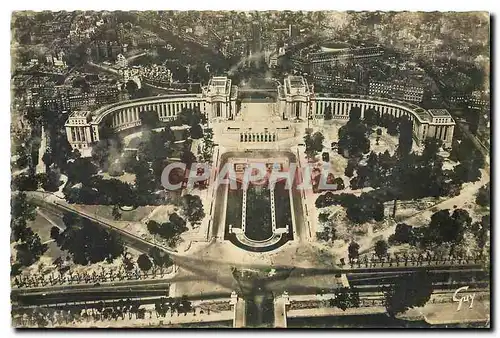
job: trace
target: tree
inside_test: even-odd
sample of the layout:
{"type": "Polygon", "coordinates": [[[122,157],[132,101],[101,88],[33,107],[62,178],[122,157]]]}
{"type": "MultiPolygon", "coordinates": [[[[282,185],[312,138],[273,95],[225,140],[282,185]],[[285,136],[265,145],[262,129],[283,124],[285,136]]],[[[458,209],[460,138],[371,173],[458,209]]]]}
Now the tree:
{"type": "Polygon", "coordinates": [[[131,254],[125,251],[122,254],[122,262],[126,271],[130,271],[134,270],[134,264],[131,258],[131,254]]]}
{"type": "Polygon", "coordinates": [[[361,108],[359,107],[353,107],[349,113],[349,121],[353,123],[357,123],[361,121],[361,108]]]}
{"type": "Polygon", "coordinates": [[[58,238],[57,243],[61,250],[67,250],[72,258],[74,263],[84,265],[105,261],[110,262],[123,254],[124,248],[122,242],[115,233],[111,233],[97,224],[87,219],[66,212],[63,216],[63,221],[67,228],[62,232],[58,238]]]}
{"type": "Polygon", "coordinates": [[[142,254],[138,257],[137,262],[137,263],[139,267],[142,271],[147,271],[151,269],[152,267],[152,263],[147,254],[142,254]]]}
{"type": "Polygon", "coordinates": [[[340,177],[336,177],[333,182],[334,185],[335,183],[337,187],[336,190],[341,190],[345,189],[345,187],[343,179],[340,177]]]}
{"type": "Polygon", "coordinates": [[[398,133],[398,129],[397,125],[395,121],[393,121],[387,125],[387,133],[392,136],[396,136],[398,133]]]}
{"type": "Polygon", "coordinates": [[[54,226],[52,226],[50,230],[50,238],[56,241],[56,243],[58,239],[60,234],[60,229],[58,227],[54,226]]]}
{"type": "Polygon", "coordinates": [[[383,256],[387,255],[388,245],[386,241],[384,240],[378,240],[375,244],[375,254],[380,258],[384,257],[383,256]]]}
{"type": "Polygon", "coordinates": [[[180,300],[179,305],[180,312],[185,313],[191,311],[192,307],[192,305],[190,301],[188,300],[186,295],[182,295],[180,300]]]}
{"type": "Polygon", "coordinates": [[[348,257],[350,261],[351,261],[358,258],[359,256],[359,248],[360,248],[359,244],[353,241],[349,244],[348,251],[348,257]]]}
{"type": "Polygon", "coordinates": [[[135,168],[138,164],[137,155],[133,152],[125,151],[120,161],[123,170],[128,173],[133,173],[135,169],[135,168]]]}
{"type": "Polygon", "coordinates": [[[409,243],[411,239],[413,227],[408,225],[405,223],[401,223],[396,225],[395,233],[389,237],[389,243],[399,244],[402,243],[409,243]]]}
{"type": "Polygon", "coordinates": [[[450,153],[450,159],[455,160],[453,161],[463,162],[468,160],[474,162],[474,167],[483,168],[485,164],[483,155],[481,153],[476,147],[474,143],[471,139],[467,137],[462,140],[453,139],[452,144],[452,149],[450,153]]]}
{"type": "Polygon", "coordinates": [[[121,141],[113,137],[101,139],[92,147],[92,160],[96,162],[101,170],[106,171],[115,158],[119,158],[122,147],[121,141]]]}
{"type": "Polygon", "coordinates": [[[356,168],[356,162],[349,160],[346,167],[344,174],[348,177],[352,177],[354,175],[354,171],[356,168]]]}
{"type": "Polygon", "coordinates": [[[321,132],[315,132],[312,136],[312,144],[314,148],[317,152],[321,152],[323,149],[324,136],[323,135],[321,132]]]}
{"type": "Polygon", "coordinates": [[[28,221],[34,221],[36,217],[36,210],[35,206],[27,201],[27,197],[25,192],[21,191],[13,196],[11,203],[11,223],[10,223],[12,234],[14,241],[25,241],[29,234],[27,224],[28,221]]]}
{"type": "Polygon", "coordinates": [[[147,222],[147,228],[150,233],[154,235],[159,233],[160,225],[158,222],[151,220],[147,222]]]}
{"type": "Polygon", "coordinates": [[[480,188],[476,196],[476,204],[483,207],[490,207],[490,184],[488,181],[488,183],[480,188]]]}
{"type": "Polygon", "coordinates": [[[466,229],[470,228],[470,227],[472,223],[472,219],[469,214],[467,210],[458,208],[456,209],[455,209],[451,216],[451,219],[454,225],[455,229],[455,239],[460,241],[463,237],[464,233],[466,229]]]}
{"type": "Polygon", "coordinates": [[[359,292],[355,289],[347,287],[343,287],[336,290],[334,298],[332,298],[329,302],[330,307],[338,307],[344,311],[349,308],[356,308],[360,306],[360,301],[359,292]]]}
{"type": "Polygon", "coordinates": [[[331,120],[333,116],[332,111],[332,106],[330,103],[325,109],[324,116],[324,120],[331,120]]]}
{"type": "Polygon", "coordinates": [[[427,272],[424,271],[418,272],[408,275],[404,275],[398,279],[394,285],[384,289],[384,304],[389,315],[393,318],[396,314],[405,312],[409,308],[425,306],[424,305],[428,302],[433,291],[432,283],[427,272]]]}
{"type": "Polygon", "coordinates": [[[443,143],[442,140],[441,140],[434,138],[427,138],[424,142],[424,149],[421,156],[421,160],[425,162],[429,162],[433,163],[437,160],[439,151],[443,143]]]}
{"type": "Polygon", "coordinates": [[[181,153],[180,159],[182,163],[185,163],[188,168],[195,162],[196,162],[196,157],[190,150],[186,149],[181,153]]]}
{"type": "Polygon", "coordinates": [[[373,108],[369,108],[365,110],[364,115],[364,122],[369,126],[373,126],[377,124],[377,110],[376,112],[373,108]]]}
{"type": "Polygon", "coordinates": [[[210,162],[212,158],[214,145],[213,140],[213,130],[209,128],[208,128],[204,130],[203,143],[202,157],[204,162],[210,162]]]}
{"type": "Polygon", "coordinates": [[[338,153],[346,157],[359,157],[363,153],[368,153],[370,148],[370,143],[368,137],[368,130],[366,126],[358,119],[356,117],[357,114],[354,114],[352,119],[350,118],[346,125],[339,128],[338,134],[339,138],[338,145],[338,153]]]}
{"type": "Polygon", "coordinates": [[[471,225],[471,232],[475,237],[477,242],[477,246],[480,248],[484,248],[486,246],[488,238],[490,233],[491,221],[490,214],[483,216],[480,222],[476,222],[471,225]]]}
{"type": "Polygon", "coordinates": [[[27,191],[33,191],[38,189],[38,185],[39,183],[34,171],[29,169],[27,174],[20,174],[16,176],[12,179],[12,190],[27,191]]]}
{"type": "Polygon", "coordinates": [[[374,201],[374,202],[372,205],[372,217],[375,221],[379,222],[384,220],[385,215],[384,214],[385,210],[383,202],[379,201],[374,201]]]}
{"type": "Polygon", "coordinates": [[[59,170],[49,168],[47,172],[44,174],[37,174],[39,175],[38,180],[41,184],[42,188],[46,191],[54,192],[59,190],[59,186],[60,186],[62,182],[60,179],[61,176],[59,170]]]}
{"type": "Polygon", "coordinates": [[[454,167],[453,175],[453,179],[456,183],[460,184],[468,182],[474,182],[479,180],[481,176],[481,173],[478,166],[476,162],[471,159],[466,159],[458,164],[458,165],[454,167]]]}
{"type": "Polygon", "coordinates": [[[28,220],[35,220],[36,216],[36,207],[32,204],[27,201],[27,197],[26,193],[21,191],[13,196],[11,203],[11,214],[12,218],[18,218],[22,217],[28,220]]]}
{"type": "Polygon", "coordinates": [[[450,160],[454,161],[459,162],[459,158],[460,154],[459,150],[461,142],[456,138],[454,137],[452,141],[451,149],[450,154],[450,160]]]}
{"type": "Polygon", "coordinates": [[[329,219],[329,214],[327,213],[323,213],[323,212],[318,215],[318,220],[322,223],[327,223],[329,219]]]}
{"type": "Polygon", "coordinates": [[[404,156],[408,155],[411,151],[413,143],[413,124],[411,120],[406,116],[402,116],[400,119],[399,130],[399,134],[398,153],[400,156],[404,156]]]}
{"type": "Polygon", "coordinates": [[[89,158],[79,158],[68,164],[68,169],[67,173],[68,177],[68,181],[74,184],[78,183],[82,183],[86,185],[90,183],[91,177],[97,173],[97,167],[91,162],[89,158]]]}
{"type": "Polygon", "coordinates": [[[318,216],[319,221],[324,224],[323,225],[323,231],[317,233],[317,238],[326,242],[329,242],[333,243],[337,238],[336,230],[333,223],[328,219],[328,214],[322,213],[318,216]]]}
{"type": "Polygon", "coordinates": [[[155,190],[157,186],[156,183],[156,179],[149,167],[149,163],[145,160],[141,158],[138,162],[136,166],[134,171],[135,175],[135,186],[138,195],[142,203],[147,204],[152,198],[155,190]]]}
{"type": "Polygon", "coordinates": [[[111,163],[108,168],[108,173],[111,177],[115,177],[120,176],[124,174],[124,170],[123,170],[121,162],[116,161],[112,163],[111,163]]]}
{"type": "Polygon", "coordinates": [[[143,141],[139,144],[138,149],[139,160],[143,159],[149,162],[159,159],[164,160],[172,155],[173,151],[172,145],[175,140],[173,132],[168,125],[163,130],[159,132],[153,131],[143,131],[143,135],[142,139],[143,141]]]}
{"type": "Polygon", "coordinates": [[[192,139],[199,139],[203,137],[203,130],[200,124],[196,124],[192,126],[191,126],[190,130],[190,134],[192,139]]]}
{"type": "Polygon", "coordinates": [[[187,194],[183,196],[183,212],[187,217],[188,221],[192,224],[196,224],[200,222],[205,216],[202,202],[200,197],[195,195],[187,194]]]}
{"type": "Polygon", "coordinates": [[[169,245],[174,245],[178,241],[180,234],[188,230],[186,226],[186,222],[180,217],[175,213],[170,215],[169,222],[164,223],[160,224],[154,221],[149,221],[147,225],[148,231],[152,234],[157,234],[169,241],[169,245]]]}
{"type": "Polygon", "coordinates": [[[192,126],[197,125],[201,123],[206,123],[206,119],[205,115],[201,113],[201,111],[197,108],[183,108],[177,115],[177,116],[176,120],[179,121],[180,126],[181,125],[185,125],[192,126]]]}
{"type": "Polygon", "coordinates": [[[49,167],[54,163],[52,154],[50,152],[46,151],[42,157],[42,161],[43,161],[46,167],[49,167]]]}
{"type": "Polygon", "coordinates": [[[134,97],[135,96],[138,89],[138,87],[134,80],[130,80],[125,84],[125,88],[128,93],[130,97],[134,97]]]}
{"type": "Polygon", "coordinates": [[[314,158],[317,153],[314,149],[313,145],[312,136],[311,137],[310,131],[306,131],[306,133],[304,137],[304,142],[306,149],[305,148],[305,153],[306,155],[309,159],[314,158]]]}
{"type": "Polygon", "coordinates": [[[152,259],[155,265],[159,267],[169,267],[173,265],[173,262],[169,255],[165,252],[156,247],[152,247],[149,251],[149,255],[152,259]]]}
{"type": "Polygon", "coordinates": [[[16,253],[16,259],[18,263],[22,266],[29,266],[37,261],[46,251],[48,247],[47,244],[42,244],[41,240],[38,234],[34,233],[31,228],[27,228],[27,234],[23,242],[15,245],[16,253]]]}
{"type": "Polygon", "coordinates": [[[324,136],[319,132],[315,132],[312,136],[309,130],[306,133],[304,137],[304,141],[306,148],[305,152],[308,158],[313,159],[316,155],[317,153],[322,151],[323,147],[324,136]]]}
{"type": "Polygon", "coordinates": [[[160,124],[160,120],[157,112],[152,110],[148,110],[140,112],[139,116],[141,123],[142,128],[148,129],[157,128],[160,124]]]}
{"type": "Polygon", "coordinates": [[[446,210],[441,210],[435,213],[431,216],[431,220],[428,227],[428,232],[425,239],[429,242],[433,242],[439,245],[440,244],[448,242],[457,242],[462,239],[466,228],[470,227],[472,220],[467,211],[463,209],[456,209],[450,217],[449,210],[445,209],[446,210]]]}
{"type": "Polygon", "coordinates": [[[86,81],[84,77],[80,76],[79,76],[73,80],[72,85],[75,88],[80,88],[85,92],[89,92],[90,88],[90,86],[88,82],[86,81]]]}

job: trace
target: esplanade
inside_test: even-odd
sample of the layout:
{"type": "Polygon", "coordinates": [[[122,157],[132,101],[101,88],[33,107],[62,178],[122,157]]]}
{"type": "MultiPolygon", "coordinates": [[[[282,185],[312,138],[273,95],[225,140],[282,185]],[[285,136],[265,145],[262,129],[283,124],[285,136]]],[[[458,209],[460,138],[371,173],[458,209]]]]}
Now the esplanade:
{"type": "MultiPolygon", "coordinates": [[[[93,112],[78,111],[71,114],[65,124],[68,141],[74,149],[88,148],[100,139],[99,128],[105,123],[117,132],[141,125],[141,113],[147,111],[155,111],[160,121],[171,121],[185,108],[196,108],[207,117],[209,123],[227,122],[236,126],[245,126],[241,122],[238,87],[232,84],[228,77],[213,77],[199,94],[185,94],[165,95],[124,101],[101,107],[93,112]]],[[[291,126],[309,119],[321,121],[325,119],[325,114],[330,111],[332,120],[347,121],[352,107],[360,107],[362,119],[365,112],[370,109],[397,117],[406,115],[413,123],[414,140],[419,144],[428,137],[440,138],[447,147],[451,146],[455,123],[446,109],[432,109],[426,110],[416,105],[406,102],[392,99],[352,94],[332,94],[314,93],[314,85],[309,85],[303,76],[287,76],[282,84],[276,81],[276,96],[273,109],[282,121],[290,122],[291,126]]],[[[245,142],[275,142],[283,132],[289,138],[291,133],[278,131],[277,136],[259,138],[247,137],[240,131],[235,139],[245,142]]]]}

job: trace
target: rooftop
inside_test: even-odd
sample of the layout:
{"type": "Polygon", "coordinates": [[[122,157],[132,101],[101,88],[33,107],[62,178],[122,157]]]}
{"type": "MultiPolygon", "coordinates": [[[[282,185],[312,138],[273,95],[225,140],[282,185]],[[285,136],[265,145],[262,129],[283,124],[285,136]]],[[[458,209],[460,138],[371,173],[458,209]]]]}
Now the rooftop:
{"type": "Polygon", "coordinates": [[[287,95],[290,94],[295,95],[299,94],[306,95],[309,93],[309,88],[307,84],[307,81],[301,76],[288,76],[284,81],[285,92],[287,95]]]}
{"type": "Polygon", "coordinates": [[[431,116],[436,117],[449,117],[451,116],[449,112],[445,109],[429,109],[428,111],[431,116]]]}
{"type": "Polygon", "coordinates": [[[230,87],[231,81],[226,77],[214,77],[209,81],[208,86],[208,90],[210,93],[221,94],[226,94],[230,91],[230,87]]]}
{"type": "Polygon", "coordinates": [[[213,78],[212,78],[209,84],[211,86],[216,87],[220,87],[225,88],[228,80],[227,77],[215,77],[213,78]]]}
{"type": "Polygon", "coordinates": [[[91,111],[74,111],[70,116],[70,118],[83,118],[89,116],[91,113],[91,111]]]}

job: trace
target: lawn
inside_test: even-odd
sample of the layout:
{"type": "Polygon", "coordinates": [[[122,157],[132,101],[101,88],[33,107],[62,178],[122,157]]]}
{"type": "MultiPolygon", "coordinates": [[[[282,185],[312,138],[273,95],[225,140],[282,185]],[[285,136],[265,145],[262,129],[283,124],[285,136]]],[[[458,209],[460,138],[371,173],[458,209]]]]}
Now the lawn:
{"type": "MultiPolygon", "coordinates": [[[[36,217],[34,221],[29,221],[27,225],[32,228],[33,231],[39,235],[42,242],[42,243],[46,241],[50,240],[50,229],[54,226],[48,220],[38,213],[37,213],[36,217]]],[[[50,217],[50,215],[47,216],[50,217]]]]}

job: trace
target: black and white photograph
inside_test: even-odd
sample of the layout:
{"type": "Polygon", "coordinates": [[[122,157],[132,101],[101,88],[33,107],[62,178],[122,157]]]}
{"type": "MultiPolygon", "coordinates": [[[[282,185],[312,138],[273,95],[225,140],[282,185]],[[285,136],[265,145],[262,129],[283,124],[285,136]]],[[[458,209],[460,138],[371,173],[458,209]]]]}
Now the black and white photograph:
{"type": "Polygon", "coordinates": [[[10,181],[6,187],[10,200],[10,315],[11,327],[18,329],[226,328],[391,329],[491,329],[492,241],[490,150],[491,14],[487,11],[203,10],[165,10],[17,10],[10,13],[10,148],[10,181]]]}

